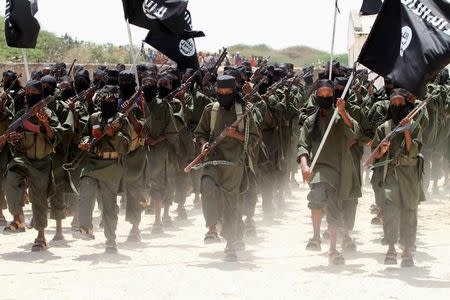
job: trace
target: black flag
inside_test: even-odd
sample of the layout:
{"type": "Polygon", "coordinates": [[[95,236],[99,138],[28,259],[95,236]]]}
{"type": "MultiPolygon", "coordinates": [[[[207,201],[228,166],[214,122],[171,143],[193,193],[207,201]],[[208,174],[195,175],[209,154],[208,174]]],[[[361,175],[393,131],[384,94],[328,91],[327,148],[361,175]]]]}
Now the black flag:
{"type": "Polygon", "coordinates": [[[382,1],[380,0],[363,0],[363,1],[359,14],[362,15],[373,15],[378,14],[382,6],[382,1]]]}
{"type": "Polygon", "coordinates": [[[176,36],[186,39],[204,36],[203,32],[192,31],[190,24],[191,24],[191,16],[187,8],[188,0],[122,0],[124,9],[125,19],[128,19],[131,24],[147,29],[152,30],[155,22],[160,22],[176,36]]]}
{"type": "Polygon", "coordinates": [[[5,25],[5,36],[8,46],[19,48],[35,48],[40,29],[39,23],[34,16],[38,10],[37,5],[37,0],[6,0],[5,25]]]}
{"type": "Polygon", "coordinates": [[[399,86],[408,90],[417,96],[424,97],[426,90],[426,84],[436,76],[450,61],[450,3],[445,0],[385,0],[367,40],[361,51],[358,62],[380,75],[389,79],[399,86]]]}
{"type": "Polygon", "coordinates": [[[204,32],[192,31],[192,22],[191,15],[187,8],[188,0],[122,0],[124,9],[125,17],[131,24],[151,30],[144,41],[177,63],[180,69],[191,68],[198,69],[199,65],[194,38],[204,36],[204,32]]]}

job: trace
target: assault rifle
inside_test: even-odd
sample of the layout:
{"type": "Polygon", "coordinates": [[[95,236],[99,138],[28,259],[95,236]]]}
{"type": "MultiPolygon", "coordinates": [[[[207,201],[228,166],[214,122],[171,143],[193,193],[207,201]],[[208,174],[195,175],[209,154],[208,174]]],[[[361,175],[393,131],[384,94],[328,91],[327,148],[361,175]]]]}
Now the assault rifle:
{"type": "Polygon", "coordinates": [[[254,83],[258,81],[263,74],[267,69],[267,66],[270,59],[270,55],[268,58],[263,60],[260,67],[254,72],[250,79],[250,82],[254,83]]]}
{"type": "Polygon", "coordinates": [[[179,94],[180,94],[184,95],[189,89],[195,81],[195,80],[197,76],[200,72],[200,69],[199,69],[191,76],[178,88],[172,92],[164,98],[165,101],[170,102],[179,94]]]}
{"type": "Polygon", "coordinates": [[[99,137],[89,140],[89,151],[83,151],[79,152],[71,162],[63,164],[63,169],[67,171],[72,171],[78,168],[82,162],[88,155],[107,135],[108,130],[112,128],[115,132],[120,129],[122,123],[129,115],[132,110],[135,106],[136,97],[140,96],[141,90],[140,88],[130,99],[124,102],[121,106],[120,113],[118,117],[114,119],[109,120],[107,124],[99,137]]]}
{"type": "Polygon", "coordinates": [[[22,73],[20,73],[11,84],[9,88],[3,91],[0,97],[1,105],[4,106],[7,102],[8,97],[10,92],[14,86],[17,81],[22,77],[22,73]]]}
{"type": "Polygon", "coordinates": [[[0,137],[0,151],[1,151],[7,138],[8,138],[11,133],[17,131],[22,125],[23,127],[23,122],[33,117],[34,116],[45,107],[50,103],[60,96],[61,92],[59,92],[53,96],[50,96],[45,99],[42,100],[37,103],[32,107],[29,109],[21,116],[12,123],[7,129],[5,133],[1,136],[0,137]]]}
{"type": "Polygon", "coordinates": [[[204,86],[208,85],[213,74],[217,74],[219,68],[225,59],[227,55],[227,48],[223,48],[223,50],[220,56],[211,69],[210,67],[208,71],[206,74],[203,78],[202,81],[202,85],[204,86]]]}

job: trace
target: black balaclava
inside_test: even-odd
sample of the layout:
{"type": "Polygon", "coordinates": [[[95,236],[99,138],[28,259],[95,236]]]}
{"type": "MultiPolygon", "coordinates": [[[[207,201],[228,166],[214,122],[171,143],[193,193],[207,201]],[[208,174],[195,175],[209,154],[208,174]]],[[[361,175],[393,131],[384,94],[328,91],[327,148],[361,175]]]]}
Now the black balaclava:
{"type": "Polygon", "coordinates": [[[74,87],[77,93],[80,93],[86,90],[90,87],[90,78],[89,73],[88,71],[84,69],[80,69],[75,73],[74,80],[74,87]]]}
{"type": "Polygon", "coordinates": [[[108,120],[116,115],[118,111],[118,100],[120,96],[120,91],[118,86],[107,85],[102,88],[102,89],[99,94],[101,101],[100,105],[101,107],[101,113],[103,117],[107,120],[108,120]]]}
{"type": "Polygon", "coordinates": [[[217,79],[217,88],[231,88],[234,92],[228,95],[222,95],[217,93],[217,99],[220,105],[228,109],[234,104],[236,96],[236,79],[232,76],[226,75],[222,75],[224,76],[219,76],[217,79]]]}
{"type": "Polygon", "coordinates": [[[41,81],[31,80],[27,82],[26,88],[30,88],[32,87],[38,90],[39,90],[40,93],[38,94],[26,94],[26,101],[29,108],[33,107],[36,104],[43,99],[42,89],[43,91],[43,89],[41,81]]]}
{"type": "Polygon", "coordinates": [[[93,77],[93,84],[96,85],[100,84],[102,88],[104,86],[106,77],[106,73],[105,70],[99,68],[94,72],[93,77]]]}
{"type": "Polygon", "coordinates": [[[57,82],[55,78],[53,76],[49,75],[44,75],[46,76],[42,77],[41,82],[43,84],[43,98],[47,98],[49,96],[53,96],[55,92],[57,86],[57,82]],[[46,85],[45,87],[44,85],[45,83],[46,85]]]}
{"type": "MultiPolygon", "coordinates": [[[[331,109],[334,102],[335,97],[334,95],[329,97],[320,97],[315,94],[316,96],[316,103],[320,108],[325,109],[331,109]]],[[[318,89],[324,87],[328,87],[334,91],[333,81],[328,80],[320,79],[322,80],[317,80],[313,89],[317,92],[318,89]]]]}
{"type": "Polygon", "coordinates": [[[125,101],[131,98],[136,91],[136,82],[135,75],[133,72],[129,71],[121,71],[119,75],[119,85],[121,96],[121,98],[125,101]]]}
{"type": "Polygon", "coordinates": [[[159,98],[163,99],[169,95],[172,91],[173,90],[161,84],[162,81],[168,81],[172,83],[172,76],[168,74],[160,74],[158,77],[158,94],[159,98]]]}
{"type": "Polygon", "coordinates": [[[107,70],[107,85],[118,85],[118,81],[119,73],[117,70],[107,70]]]}
{"type": "Polygon", "coordinates": [[[390,97],[391,93],[395,88],[395,84],[390,80],[386,78],[384,78],[385,86],[384,84],[384,89],[386,93],[387,96],[390,97]],[[390,86],[394,85],[394,87],[392,87],[390,86]]]}
{"type": "MultiPolygon", "coordinates": [[[[12,84],[17,77],[18,76],[17,73],[14,72],[10,70],[6,70],[8,71],[3,72],[3,86],[4,90],[6,90],[11,87],[12,84]]],[[[15,84],[17,87],[17,83],[18,83],[20,87],[20,82],[18,82],[15,84]]],[[[15,87],[12,87],[11,90],[15,90],[15,87]]]]}
{"type": "Polygon", "coordinates": [[[449,77],[449,72],[447,68],[444,68],[439,74],[439,80],[438,84],[441,85],[446,85],[448,83],[449,77]]]}
{"type": "Polygon", "coordinates": [[[149,72],[147,71],[142,73],[143,79],[142,77],[143,90],[144,100],[148,103],[152,101],[157,98],[156,97],[157,93],[158,93],[157,82],[156,78],[149,72]]]}
{"type": "Polygon", "coordinates": [[[334,91],[335,97],[336,99],[341,98],[341,97],[343,93],[344,89],[348,82],[348,78],[344,77],[336,77],[334,80],[334,87],[339,86],[337,85],[344,87],[341,89],[337,89],[335,88],[335,93],[334,91]]]}
{"type": "Polygon", "coordinates": [[[390,118],[396,126],[400,123],[401,119],[402,120],[407,116],[412,109],[414,109],[414,104],[408,101],[409,92],[404,89],[400,88],[395,88],[397,89],[393,89],[390,95],[391,99],[395,97],[402,96],[405,100],[406,104],[401,106],[395,106],[391,104],[390,105],[388,111],[388,119],[390,118]]]}
{"type": "Polygon", "coordinates": [[[76,94],[76,92],[73,87],[73,82],[71,78],[67,76],[64,76],[62,79],[61,83],[65,82],[66,83],[71,87],[67,89],[66,89],[61,92],[61,97],[62,95],[63,100],[67,100],[75,96],[76,94]]]}
{"type": "Polygon", "coordinates": [[[303,68],[303,78],[304,80],[306,85],[311,86],[313,85],[314,81],[314,68],[313,66],[310,66],[303,68]]]}

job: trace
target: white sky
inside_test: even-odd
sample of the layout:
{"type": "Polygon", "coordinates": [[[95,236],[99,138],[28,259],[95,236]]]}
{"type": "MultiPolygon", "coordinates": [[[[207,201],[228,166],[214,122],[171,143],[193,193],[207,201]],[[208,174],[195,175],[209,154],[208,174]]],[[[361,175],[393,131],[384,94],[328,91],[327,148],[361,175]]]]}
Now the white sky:
{"type": "MultiPolygon", "coordinates": [[[[225,46],[241,43],[252,45],[264,43],[274,48],[281,48],[298,45],[303,45],[329,51],[331,46],[332,25],[334,10],[334,0],[194,0],[190,0],[188,7],[192,14],[194,30],[204,30],[207,37],[196,39],[197,49],[202,50],[213,51],[225,46]]],[[[101,43],[111,42],[118,45],[128,44],[128,39],[121,0],[38,0],[39,10],[37,17],[41,24],[41,28],[61,35],[67,33],[80,40],[93,41],[101,43]]],[[[362,0],[339,0],[339,6],[342,14],[338,15],[337,25],[335,51],[341,53],[347,52],[347,35],[349,14],[351,10],[359,10],[362,0]]],[[[135,46],[146,37],[146,31],[132,25],[132,33],[135,46]]],[[[0,0],[0,9],[4,15],[5,0],[0,0]]]]}

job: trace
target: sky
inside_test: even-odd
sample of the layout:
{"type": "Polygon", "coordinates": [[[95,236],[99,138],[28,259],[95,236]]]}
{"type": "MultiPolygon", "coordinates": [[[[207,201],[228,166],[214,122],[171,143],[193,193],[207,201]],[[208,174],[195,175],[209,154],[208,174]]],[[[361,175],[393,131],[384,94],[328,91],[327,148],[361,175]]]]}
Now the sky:
{"type": "MultiPolygon", "coordinates": [[[[213,51],[217,50],[224,46],[229,46],[240,43],[251,45],[263,43],[277,49],[299,45],[308,46],[330,52],[334,10],[334,0],[194,0],[190,0],[188,7],[192,15],[194,30],[203,30],[207,36],[196,40],[198,50],[213,51]]],[[[67,33],[80,40],[121,45],[128,44],[128,38],[126,25],[123,15],[122,0],[38,0],[39,11],[36,16],[41,24],[41,28],[59,35],[67,33]]],[[[362,0],[339,0],[339,6],[341,13],[337,16],[335,53],[347,53],[347,36],[349,15],[351,10],[359,10],[362,0]]],[[[134,45],[139,45],[146,35],[146,30],[138,28],[132,25],[132,36],[134,45]]],[[[0,0],[0,9],[4,15],[5,0],[0,0]]]]}

